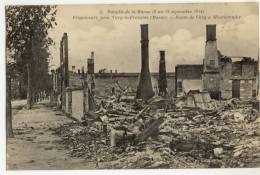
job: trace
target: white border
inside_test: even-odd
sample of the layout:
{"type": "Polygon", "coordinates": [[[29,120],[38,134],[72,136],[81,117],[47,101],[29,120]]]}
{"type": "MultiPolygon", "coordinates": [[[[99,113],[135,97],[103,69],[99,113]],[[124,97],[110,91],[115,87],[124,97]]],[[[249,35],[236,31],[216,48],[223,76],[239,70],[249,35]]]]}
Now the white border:
{"type": "Polygon", "coordinates": [[[3,3],[4,4],[10,4],[15,5],[13,4],[20,5],[24,5],[28,4],[33,5],[33,4],[37,5],[42,4],[119,4],[140,3],[196,3],[203,2],[207,3],[226,2],[258,2],[258,0],[148,0],[150,1],[144,0],[4,0],[3,3]]]}
{"type": "MultiPolygon", "coordinates": [[[[5,84],[5,20],[4,9],[5,5],[28,5],[51,4],[116,4],[143,3],[148,3],[147,1],[143,0],[80,0],[1,0],[0,3],[0,42],[0,83],[0,93],[2,97],[0,100],[0,111],[1,113],[0,122],[2,130],[1,135],[0,165],[0,174],[20,174],[24,175],[31,174],[51,174],[60,175],[71,174],[75,175],[88,174],[98,174],[102,175],[113,174],[118,175],[125,174],[123,175],[136,174],[152,175],[159,174],[163,174],[186,175],[186,174],[193,175],[253,175],[260,174],[260,168],[249,168],[245,169],[241,168],[231,169],[182,169],[152,170],[79,170],[59,171],[55,170],[35,171],[6,171],[6,142],[5,135],[6,137],[5,128],[5,91],[6,93],[5,84]]],[[[149,3],[195,3],[203,2],[207,3],[222,2],[260,2],[257,0],[230,0],[226,1],[220,0],[163,0],[149,0],[149,3]]]]}

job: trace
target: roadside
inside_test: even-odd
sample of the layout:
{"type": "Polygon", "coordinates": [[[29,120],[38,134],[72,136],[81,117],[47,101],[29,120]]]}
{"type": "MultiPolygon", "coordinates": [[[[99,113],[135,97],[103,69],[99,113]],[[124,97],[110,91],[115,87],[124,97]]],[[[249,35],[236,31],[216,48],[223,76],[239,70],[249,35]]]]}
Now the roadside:
{"type": "Polygon", "coordinates": [[[23,100],[13,100],[11,101],[12,107],[12,115],[16,115],[17,112],[23,108],[24,108],[27,103],[27,100],[25,99],[21,99],[23,100]]]}
{"type": "MultiPolygon", "coordinates": [[[[91,169],[95,168],[95,165],[86,161],[85,159],[72,157],[69,156],[68,149],[67,151],[62,143],[61,145],[61,140],[58,136],[54,135],[52,129],[67,123],[71,123],[73,121],[68,118],[58,111],[54,111],[49,107],[47,100],[42,102],[34,105],[32,110],[21,109],[13,115],[13,127],[15,138],[9,139],[7,142],[7,170],[36,170],[43,169],[47,170],[54,169],[91,169]]],[[[16,106],[22,106],[20,105],[13,105],[16,106]]]]}

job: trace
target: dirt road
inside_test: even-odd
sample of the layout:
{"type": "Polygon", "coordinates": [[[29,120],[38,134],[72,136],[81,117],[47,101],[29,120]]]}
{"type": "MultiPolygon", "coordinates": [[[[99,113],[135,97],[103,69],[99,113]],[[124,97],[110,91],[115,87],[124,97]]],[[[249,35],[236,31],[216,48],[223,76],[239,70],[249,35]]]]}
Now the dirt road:
{"type": "Polygon", "coordinates": [[[13,126],[15,138],[7,140],[7,170],[37,170],[42,169],[46,170],[55,169],[95,169],[95,164],[83,159],[77,158],[71,158],[68,152],[60,142],[60,138],[58,136],[54,135],[51,129],[63,124],[71,122],[73,121],[62,114],[62,112],[54,111],[46,105],[49,103],[45,101],[40,103],[33,106],[32,110],[21,109],[13,115],[13,126]]]}

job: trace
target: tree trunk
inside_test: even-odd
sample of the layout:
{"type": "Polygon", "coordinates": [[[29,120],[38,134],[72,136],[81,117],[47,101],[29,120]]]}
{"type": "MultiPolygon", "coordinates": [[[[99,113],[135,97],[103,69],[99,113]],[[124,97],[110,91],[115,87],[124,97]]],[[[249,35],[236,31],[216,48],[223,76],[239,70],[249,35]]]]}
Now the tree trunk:
{"type": "Polygon", "coordinates": [[[18,98],[21,99],[22,99],[22,75],[19,75],[18,82],[18,98]]]}
{"type": "Polygon", "coordinates": [[[31,75],[32,77],[31,72],[31,66],[29,62],[27,65],[27,74],[28,78],[27,93],[27,109],[31,109],[32,105],[32,89],[31,84],[32,86],[31,81],[32,78],[31,75]]]}
{"type": "Polygon", "coordinates": [[[12,117],[11,100],[11,80],[10,76],[6,75],[6,137],[8,138],[12,138],[14,137],[13,133],[12,124],[12,117]]]}

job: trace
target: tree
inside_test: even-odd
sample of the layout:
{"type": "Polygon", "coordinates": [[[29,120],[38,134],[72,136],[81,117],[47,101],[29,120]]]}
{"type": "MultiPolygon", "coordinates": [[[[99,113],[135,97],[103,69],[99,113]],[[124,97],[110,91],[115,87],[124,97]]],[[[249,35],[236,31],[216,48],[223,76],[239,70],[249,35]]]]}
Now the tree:
{"type": "MultiPolygon", "coordinates": [[[[32,104],[33,100],[33,96],[35,89],[33,86],[34,85],[41,81],[41,77],[34,78],[33,76],[36,71],[35,67],[35,63],[44,64],[46,63],[46,57],[43,59],[39,59],[39,58],[43,52],[48,53],[48,49],[51,44],[53,44],[53,40],[48,36],[49,29],[57,25],[55,21],[56,11],[56,6],[40,6],[6,6],[6,34],[7,32],[6,41],[6,46],[17,63],[19,62],[20,65],[27,70],[27,103],[28,109],[31,109],[32,104]],[[15,59],[14,55],[19,53],[20,57],[15,59]],[[33,82],[37,80],[37,82],[37,83],[34,83],[33,82]]],[[[44,68],[45,74],[48,74],[48,67],[46,71],[44,68]]],[[[49,56],[46,53],[45,56],[49,56]]],[[[38,72],[38,66],[37,69],[38,72]]]]}
{"type": "Polygon", "coordinates": [[[14,137],[12,127],[12,118],[11,101],[11,77],[15,75],[10,74],[15,71],[15,65],[11,63],[9,63],[7,64],[6,75],[6,134],[7,138],[12,138],[14,137]],[[14,71],[9,71],[12,70],[14,71]]]}
{"type": "MultiPolygon", "coordinates": [[[[6,115],[7,137],[13,137],[12,124],[11,96],[11,86],[10,82],[11,78],[18,73],[19,75],[23,77],[22,79],[27,86],[27,103],[29,110],[32,105],[33,91],[34,91],[33,87],[32,82],[37,82],[33,84],[36,85],[40,82],[45,81],[44,77],[48,76],[48,66],[49,46],[53,44],[53,40],[48,36],[48,30],[56,25],[55,19],[56,13],[56,6],[6,6],[6,51],[7,55],[6,62],[7,60],[6,83],[6,88],[7,92],[6,101],[6,115]],[[41,74],[37,74],[38,77],[33,76],[35,72],[37,72],[39,67],[41,74]],[[38,66],[36,71],[34,66],[38,66]],[[27,74],[24,74],[25,70],[27,70],[27,74]]],[[[41,86],[37,86],[38,89],[41,86]]]]}

